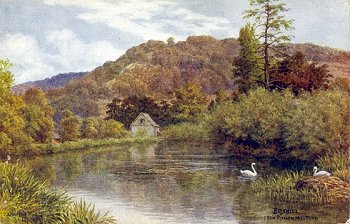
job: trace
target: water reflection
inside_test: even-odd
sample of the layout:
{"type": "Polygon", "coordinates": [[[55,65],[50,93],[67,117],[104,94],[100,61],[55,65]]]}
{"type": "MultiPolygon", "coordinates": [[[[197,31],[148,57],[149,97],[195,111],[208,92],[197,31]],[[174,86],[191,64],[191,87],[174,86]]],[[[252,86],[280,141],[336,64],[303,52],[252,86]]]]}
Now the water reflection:
{"type": "MultiPolygon", "coordinates": [[[[28,162],[38,174],[46,178],[56,187],[64,187],[70,195],[78,199],[82,197],[94,203],[98,209],[104,211],[108,210],[119,219],[119,223],[125,224],[134,223],[142,224],[147,223],[266,223],[265,216],[271,216],[274,208],[296,208],[301,214],[317,216],[324,223],[346,222],[348,207],[320,206],[315,209],[309,205],[304,203],[292,205],[281,202],[270,202],[262,199],[251,193],[250,182],[239,178],[239,168],[249,165],[252,161],[248,159],[244,161],[237,160],[226,151],[212,145],[186,143],[188,144],[135,145],[119,147],[95,148],[82,152],[77,152],[36,158],[28,162]]],[[[258,161],[259,176],[266,172],[272,172],[268,162],[258,161]]],[[[291,223],[291,221],[279,221],[279,223],[291,223]]],[[[303,223],[315,223],[315,221],[303,221],[303,223]]]]}

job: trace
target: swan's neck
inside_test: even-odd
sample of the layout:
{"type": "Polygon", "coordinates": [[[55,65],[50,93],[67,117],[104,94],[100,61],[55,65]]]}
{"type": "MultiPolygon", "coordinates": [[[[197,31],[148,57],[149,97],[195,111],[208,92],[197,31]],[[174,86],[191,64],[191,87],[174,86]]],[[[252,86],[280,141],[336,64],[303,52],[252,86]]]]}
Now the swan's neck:
{"type": "Polygon", "coordinates": [[[317,172],[317,168],[314,168],[314,174],[318,173],[317,172]]]}
{"type": "Polygon", "coordinates": [[[251,166],[254,174],[255,172],[256,174],[256,171],[253,164],[251,166]]]}

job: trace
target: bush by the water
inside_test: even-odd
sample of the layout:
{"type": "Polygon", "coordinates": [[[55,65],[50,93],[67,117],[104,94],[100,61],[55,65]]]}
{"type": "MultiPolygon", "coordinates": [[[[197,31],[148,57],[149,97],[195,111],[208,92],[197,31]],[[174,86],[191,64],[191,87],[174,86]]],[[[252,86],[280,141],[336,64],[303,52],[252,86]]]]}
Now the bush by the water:
{"type": "Polygon", "coordinates": [[[0,163],[0,223],[14,223],[18,224],[25,223],[63,223],[67,224],[80,223],[84,224],[97,223],[115,223],[115,219],[111,217],[107,214],[101,215],[94,210],[94,208],[82,201],[80,202],[74,202],[68,197],[66,193],[51,189],[47,183],[34,175],[31,170],[18,163],[14,164],[0,163]]]}
{"type": "Polygon", "coordinates": [[[196,124],[198,123],[183,122],[185,123],[181,123],[169,126],[165,129],[162,132],[162,136],[169,140],[190,140],[194,141],[199,140],[199,141],[204,140],[208,140],[209,138],[210,129],[208,125],[206,123],[202,123],[196,124]]]}
{"type": "Polygon", "coordinates": [[[349,145],[349,96],[343,92],[339,91],[319,91],[311,93],[302,93],[297,97],[287,90],[278,92],[274,91],[270,92],[262,87],[251,91],[246,95],[242,95],[236,102],[218,106],[211,116],[208,123],[212,126],[216,138],[221,137],[231,140],[239,144],[247,145],[253,148],[265,148],[270,147],[276,149],[281,157],[290,158],[296,158],[304,160],[313,160],[319,156],[339,150],[343,152],[346,151],[349,145]]]}

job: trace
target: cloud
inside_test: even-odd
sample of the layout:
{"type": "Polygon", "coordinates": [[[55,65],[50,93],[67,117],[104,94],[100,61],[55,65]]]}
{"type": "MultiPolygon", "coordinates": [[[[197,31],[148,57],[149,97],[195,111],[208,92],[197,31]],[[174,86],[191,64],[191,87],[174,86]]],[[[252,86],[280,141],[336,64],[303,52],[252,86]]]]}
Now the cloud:
{"type": "Polygon", "coordinates": [[[116,60],[123,52],[120,50],[114,48],[109,42],[105,41],[99,41],[90,43],[86,43],[80,40],[74,32],[68,29],[50,31],[46,37],[47,43],[51,46],[49,47],[56,52],[47,56],[50,58],[52,64],[54,64],[58,67],[60,67],[65,71],[70,70],[77,71],[81,71],[90,70],[108,60],[116,60]]]}
{"type": "Polygon", "coordinates": [[[84,12],[78,13],[76,18],[92,23],[101,23],[119,31],[129,33],[145,40],[154,39],[165,40],[172,35],[176,39],[182,39],[189,35],[198,35],[209,34],[213,31],[218,30],[227,29],[229,22],[226,18],[220,17],[208,16],[180,7],[175,1],[141,1],[135,0],[121,1],[112,3],[99,0],[88,1],[82,0],[70,1],[72,0],[46,0],[45,3],[52,6],[60,5],[63,6],[72,6],[81,8],[84,12]],[[171,32],[166,31],[171,27],[171,32]]]}
{"type": "Polygon", "coordinates": [[[123,52],[115,48],[108,41],[100,41],[88,43],[81,41],[73,31],[65,29],[47,32],[45,47],[40,47],[37,40],[32,36],[20,33],[8,34],[2,39],[0,39],[0,58],[9,58],[14,65],[12,71],[14,73],[16,83],[21,83],[26,81],[42,79],[60,73],[76,71],[86,71],[91,70],[109,60],[116,60],[123,52]]]}
{"type": "Polygon", "coordinates": [[[20,83],[25,81],[39,79],[44,74],[46,75],[53,72],[54,68],[48,64],[45,63],[45,56],[40,50],[36,39],[29,35],[25,35],[21,33],[17,33],[13,34],[7,34],[0,42],[0,58],[8,58],[14,65],[12,71],[14,74],[16,83],[20,83]]]}

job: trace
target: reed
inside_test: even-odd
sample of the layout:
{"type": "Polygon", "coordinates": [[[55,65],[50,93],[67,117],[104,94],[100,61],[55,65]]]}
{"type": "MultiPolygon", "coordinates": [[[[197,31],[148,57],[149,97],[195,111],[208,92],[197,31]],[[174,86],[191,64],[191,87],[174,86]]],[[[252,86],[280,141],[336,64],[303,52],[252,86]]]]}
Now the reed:
{"type": "Polygon", "coordinates": [[[55,191],[50,189],[47,183],[34,176],[29,169],[18,163],[12,164],[0,163],[0,170],[1,175],[0,184],[0,200],[1,206],[0,211],[0,220],[15,220],[16,222],[33,223],[55,223],[63,222],[66,217],[66,205],[70,203],[70,200],[64,192],[55,191]]]}
{"type": "Polygon", "coordinates": [[[343,170],[349,167],[349,157],[348,153],[345,153],[337,152],[331,155],[328,154],[324,156],[320,157],[316,160],[317,165],[332,172],[334,172],[338,170],[343,170]]]}
{"type": "Polygon", "coordinates": [[[108,213],[102,214],[100,214],[100,212],[95,211],[95,207],[90,203],[90,204],[87,203],[83,200],[81,200],[77,202],[74,202],[70,205],[69,210],[67,222],[70,223],[94,224],[111,224],[116,223],[116,219],[108,215],[108,213]]]}
{"type": "Polygon", "coordinates": [[[349,178],[350,178],[349,171],[350,164],[349,160],[349,156],[348,152],[343,153],[338,151],[331,155],[328,154],[324,156],[320,157],[316,160],[317,165],[328,171],[332,173],[332,175],[336,176],[345,181],[348,182],[349,178]]]}
{"type": "Polygon", "coordinates": [[[255,181],[252,185],[252,189],[258,196],[265,197],[270,199],[288,202],[305,202],[322,203],[326,203],[331,202],[332,198],[329,194],[322,190],[318,190],[304,189],[297,190],[295,187],[297,182],[304,176],[304,172],[285,172],[279,175],[276,175],[265,178],[260,178],[255,181]]]}
{"type": "Polygon", "coordinates": [[[74,202],[67,196],[66,192],[51,189],[47,183],[34,175],[32,171],[18,162],[14,164],[8,163],[0,163],[0,223],[14,223],[19,224],[30,223],[54,223],[61,224],[80,223],[84,224],[95,223],[104,223],[108,224],[115,223],[116,220],[106,214],[102,215],[98,212],[96,212],[93,206],[82,201],[78,202],[74,202]],[[85,219],[80,218],[85,216],[85,219]]]}

